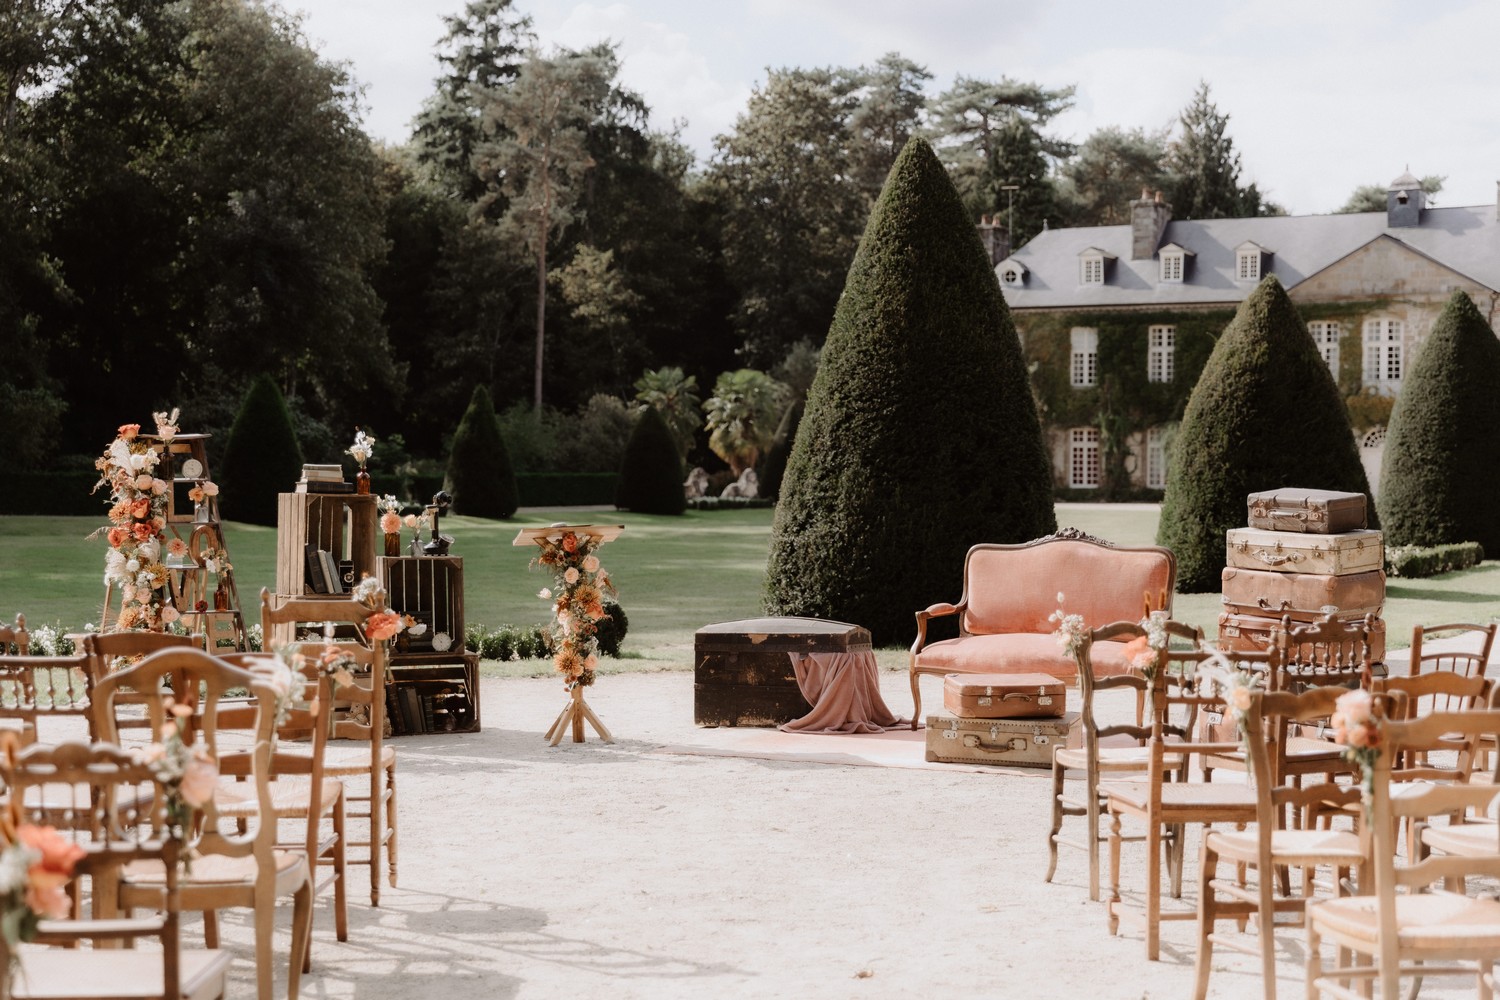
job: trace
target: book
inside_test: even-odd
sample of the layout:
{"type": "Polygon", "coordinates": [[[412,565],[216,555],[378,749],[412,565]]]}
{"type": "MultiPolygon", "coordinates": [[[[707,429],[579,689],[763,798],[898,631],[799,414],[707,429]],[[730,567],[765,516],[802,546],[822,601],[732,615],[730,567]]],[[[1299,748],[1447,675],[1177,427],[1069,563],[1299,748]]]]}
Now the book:
{"type": "Polygon", "coordinates": [[[306,589],[316,594],[325,594],[330,593],[330,584],[321,557],[322,552],[315,544],[309,543],[305,546],[306,562],[306,589]]]}
{"type": "Polygon", "coordinates": [[[408,684],[398,688],[398,696],[400,703],[403,724],[407,733],[415,735],[425,732],[420,701],[416,689],[408,684]]]}
{"type": "Polygon", "coordinates": [[[318,554],[321,570],[321,575],[326,587],[321,593],[344,594],[345,590],[343,579],[337,562],[328,550],[319,549],[318,554]]]}
{"type": "Polygon", "coordinates": [[[310,481],[304,480],[295,484],[294,493],[311,494],[353,494],[355,490],[354,484],[345,482],[319,481],[310,481]]]}
{"type": "Polygon", "coordinates": [[[308,481],[344,482],[344,477],[341,465],[303,464],[302,479],[308,481]]]}

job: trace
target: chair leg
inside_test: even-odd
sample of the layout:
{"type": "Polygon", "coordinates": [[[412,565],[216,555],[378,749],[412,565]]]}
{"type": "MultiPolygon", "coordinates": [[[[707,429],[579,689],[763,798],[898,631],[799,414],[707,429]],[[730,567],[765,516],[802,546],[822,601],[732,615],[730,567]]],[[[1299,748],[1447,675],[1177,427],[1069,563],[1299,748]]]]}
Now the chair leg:
{"type": "Polygon", "coordinates": [[[370,840],[369,846],[370,890],[371,905],[378,908],[382,870],[382,849],[384,845],[384,822],[385,813],[383,803],[385,769],[374,770],[371,776],[371,796],[369,812],[369,822],[370,840]]]}
{"type": "Polygon", "coordinates": [[[1206,1000],[1212,960],[1212,936],[1216,929],[1216,911],[1212,885],[1217,869],[1217,854],[1210,848],[1208,831],[1205,831],[1202,845],[1199,877],[1198,908],[1198,948],[1195,966],[1194,1000],[1206,1000]]]}
{"type": "Polygon", "coordinates": [[[1107,916],[1108,930],[1111,935],[1117,934],[1119,923],[1118,909],[1121,904],[1120,886],[1121,818],[1119,813],[1111,810],[1110,839],[1110,874],[1111,896],[1107,906],[1107,916]]]}
{"type": "Polygon", "coordinates": [[[1316,985],[1316,980],[1321,977],[1323,973],[1320,940],[1320,936],[1309,920],[1306,924],[1307,942],[1307,950],[1305,966],[1305,1000],[1318,1000],[1320,991],[1316,985]]]}
{"type": "Polygon", "coordinates": [[[1099,833],[1100,811],[1100,803],[1097,791],[1097,785],[1092,784],[1086,793],[1085,817],[1088,824],[1087,833],[1087,842],[1089,853],[1089,888],[1091,901],[1098,901],[1100,894],[1100,843],[1102,838],[1099,833]]]}
{"type": "Polygon", "coordinates": [[[1146,953],[1149,961],[1159,961],[1159,930],[1161,906],[1162,850],[1162,832],[1160,823],[1148,821],[1147,838],[1147,850],[1148,860],[1146,894],[1146,953]]]}
{"type": "Polygon", "coordinates": [[[213,910],[205,910],[203,916],[205,947],[209,949],[216,949],[220,947],[218,929],[217,912],[213,910]]]}
{"type": "Polygon", "coordinates": [[[919,685],[919,675],[914,668],[910,671],[910,684],[914,708],[910,727],[914,731],[919,728],[919,721],[921,717],[921,697],[919,685]]]}
{"type": "MultiPolygon", "coordinates": [[[[258,1000],[272,1000],[274,973],[274,951],[273,946],[275,898],[266,899],[258,898],[254,908],[253,921],[255,932],[255,952],[258,1000]]],[[[289,964],[290,969],[289,976],[294,976],[301,965],[301,956],[293,950],[289,964]]],[[[257,892],[257,897],[268,895],[257,892]]]]}
{"type": "Polygon", "coordinates": [[[334,908],[337,940],[343,942],[348,940],[347,889],[347,825],[345,803],[341,793],[334,804],[333,824],[336,841],[334,848],[333,866],[334,870],[334,908]]]}
{"type": "Polygon", "coordinates": [[[1052,765],[1052,822],[1048,838],[1049,862],[1043,881],[1050,883],[1055,873],[1058,859],[1058,840],[1063,820],[1063,796],[1065,781],[1065,767],[1054,758],[1052,765]]]}
{"type": "Polygon", "coordinates": [[[312,900],[314,888],[312,866],[309,862],[307,878],[298,888],[294,894],[291,954],[288,976],[288,1000],[298,1000],[300,988],[300,978],[303,973],[310,971],[312,900]]]}
{"type": "Polygon", "coordinates": [[[1275,923],[1275,885],[1274,871],[1257,871],[1259,933],[1261,954],[1264,1000],[1276,1000],[1275,923]]]}
{"type": "Polygon", "coordinates": [[[387,772],[387,782],[389,794],[387,806],[386,828],[389,832],[388,858],[389,878],[389,885],[393,888],[397,886],[397,858],[398,836],[397,811],[396,770],[394,759],[387,772]]]}

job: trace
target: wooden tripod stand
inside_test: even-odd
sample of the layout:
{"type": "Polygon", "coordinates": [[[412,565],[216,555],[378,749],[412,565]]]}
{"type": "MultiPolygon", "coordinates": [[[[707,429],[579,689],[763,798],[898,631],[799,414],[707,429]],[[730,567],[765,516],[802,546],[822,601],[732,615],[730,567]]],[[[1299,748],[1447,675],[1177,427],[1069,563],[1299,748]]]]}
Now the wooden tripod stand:
{"type": "Polygon", "coordinates": [[[551,746],[556,746],[561,742],[571,723],[573,743],[582,743],[585,739],[583,724],[586,719],[605,743],[614,743],[611,734],[584,699],[582,685],[574,685],[571,690],[569,701],[547,732],[545,737],[549,740],[551,746]]]}

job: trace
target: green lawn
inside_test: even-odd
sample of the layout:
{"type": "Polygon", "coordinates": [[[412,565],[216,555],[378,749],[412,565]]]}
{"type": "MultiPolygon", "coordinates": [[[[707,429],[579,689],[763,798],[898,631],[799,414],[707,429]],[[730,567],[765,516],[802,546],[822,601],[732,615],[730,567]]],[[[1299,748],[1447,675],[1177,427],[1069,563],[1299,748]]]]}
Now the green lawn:
{"type": "MultiPolygon", "coordinates": [[[[628,526],[624,534],[600,553],[616,582],[631,625],[622,659],[607,663],[606,670],[686,669],[692,665],[693,632],[703,624],[759,615],[772,511],[762,510],[690,512],[679,518],[615,513],[539,512],[500,522],[460,517],[444,518],[444,531],[455,537],[454,554],[465,557],[466,613],[469,621],[488,625],[536,623],[544,619],[547,605],[534,595],[551,581],[542,571],[528,569],[530,552],[510,544],[519,527],[590,518],[628,526]]],[[[100,619],[104,542],[84,537],[105,520],[101,518],[0,517],[0,619],[22,610],[32,624],[59,622],[70,630],[100,619]]],[[[1482,623],[1500,617],[1500,562],[1489,561],[1471,570],[1414,581],[1391,580],[1385,614],[1391,647],[1406,647],[1414,624],[1465,621],[1482,623]]],[[[1150,544],[1155,537],[1156,509],[1141,505],[1067,505],[1059,509],[1058,521],[1121,544],[1150,544]]],[[[242,601],[253,608],[259,589],[274,582],[275,531],[231,522],[225,529],[242,601]]],[[[1216,634],[1218,594],[1178,595],[1174,607],[1176,616],[1216,634]]],[[[542,660],[486,665],[486,673],[545,674],[551,666],[542,660]]],[[[904,666],[904,650],[893,649],[879,653],[883,666],[904,666]]],[[[954,567],[953,593],[939,596],[950,600],[959,597],[961,567],[954,567]]]]}

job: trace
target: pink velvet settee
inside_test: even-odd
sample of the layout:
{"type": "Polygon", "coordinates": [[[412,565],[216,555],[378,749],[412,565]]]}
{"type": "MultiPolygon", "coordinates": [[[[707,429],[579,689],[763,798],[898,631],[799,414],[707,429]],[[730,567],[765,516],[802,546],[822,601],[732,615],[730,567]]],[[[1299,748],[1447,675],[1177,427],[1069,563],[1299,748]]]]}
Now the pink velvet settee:
{"type": "MultiPolygon", "coordinates": [[[[974,673],[1044,673],[1073,681],[1078,667],[1053,635],[1057,625],[1048,618],[1059,608],[1058,593],[1064,594],[1061,608],[1068,614],[1080,614],[1088,627],[1141,619],[1148,610],[1171,610],[1176,568],[1173,552],[1162,547],[1120,548],[1071,528],[1025,544],[978,544],[970,549],[965,559],[963,592],[958,604],[937,604],[916,613],[917,637],[911,648],[910,681],[914,706],[912,728],[921,720],[920,678],[923,674],[974,673]],[[930,619],[959,614],[959,637],[928,643],[927,632],[930,619]]],[[[1100,676],[1129,670],[1121,642],[1095,643],[1091,660],[1100,676]]]]}

